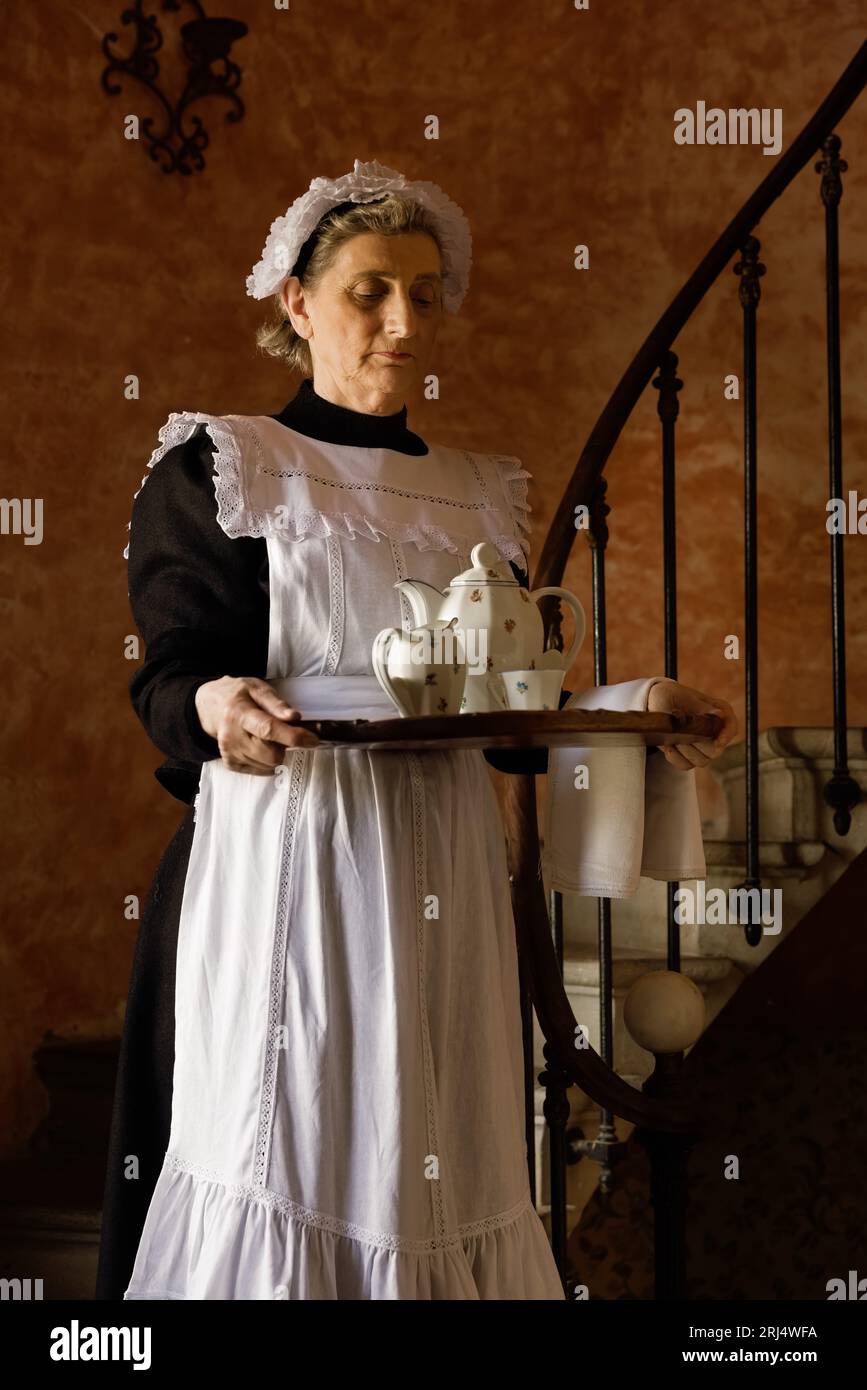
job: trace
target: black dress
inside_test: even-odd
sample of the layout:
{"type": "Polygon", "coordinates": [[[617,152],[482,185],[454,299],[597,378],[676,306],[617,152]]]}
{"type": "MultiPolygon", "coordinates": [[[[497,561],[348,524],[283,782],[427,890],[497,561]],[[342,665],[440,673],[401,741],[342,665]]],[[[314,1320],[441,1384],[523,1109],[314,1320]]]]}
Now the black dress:
{"type": "MultiPolygon", "coordinates": [[[[96,1299],[124,1299],[146,1215],[168,1143],[171,1121],[175,1020],[175,965],[182,898],[192,843],[195,798],[202,762],[220,756],[217,742],[200,727],[194,697],[201,683],[226,675],[266,676],[269,604],[267,544],[263,538],[228,538],[218,523],[213,476],[213,445],[203,425],[185,443],[175,446],[173,466],[156,468],[132,504],[129,593],[133,618],[145,644],[146,658],[129,683],[132,703],[151,740],[167,758],[154,773],[162,785],[189,808],[159,863],[140,921],[120,1051],[106,1174],[96,1299]]],[[[307,378],[292,401],[274,418],[302,434],[335,443],[388,448],[416,456],[428,453],[426,443],[406,427],[406,409],[388,416],[365,415],[334,404],[317,395],[307,378]]],[[[500,770],[544,772],[548,761],[545,750],[524,753],[488,752],[487,760],[500,770]]],[[[527,575],[512,564],[517,579],[526,587],[527,575]]]]}

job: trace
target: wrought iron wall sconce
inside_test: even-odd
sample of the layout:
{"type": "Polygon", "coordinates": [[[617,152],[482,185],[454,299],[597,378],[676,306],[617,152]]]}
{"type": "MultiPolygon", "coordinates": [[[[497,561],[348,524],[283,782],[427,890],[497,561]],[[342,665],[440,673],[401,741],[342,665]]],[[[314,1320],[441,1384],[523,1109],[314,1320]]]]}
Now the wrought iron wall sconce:
{"type": "Polygon", "coordinates": [[[162,12],[178,13],[187,2],[197,17],[180,26],[183,51],[189,69],[183,91],[174,106],[158,85],[161,67],[155,55],[163,46],[163,37],[157,14],[144,14],[142,0],[137,0],[121,14],[123,23],[135,25],[135,45],[131,54],[124,56],[111,49],[119,41],[116,32],[105,35],[101,48],[109,63],[101,77],[103,89],[110,95],[120,94],[122,87],[111,79],[112,72],[130,75],[149,89],[163,108],[164,121],[158,130],[151,115],[139,120],[151,159],[160,163],[163,173],[178,172],[186,176],[205,167],[202,151],[209,145],[209,137],[198,115],[188,115],[188,107],[205,97],[219,96],[231,103],[225,121],[237,123],[244,114],[244,106],[237,92],[241,79],[241,69],[228,58],[232,45],[249,31],[244,23],[230,18],[208,18],[198,0],[162,0],[162,12]]]}

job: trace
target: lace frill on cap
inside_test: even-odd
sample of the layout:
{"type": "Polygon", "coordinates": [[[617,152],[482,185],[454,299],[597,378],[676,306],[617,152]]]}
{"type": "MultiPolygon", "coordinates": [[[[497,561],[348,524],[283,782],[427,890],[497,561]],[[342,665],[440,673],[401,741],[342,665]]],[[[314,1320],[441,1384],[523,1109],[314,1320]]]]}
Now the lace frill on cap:
{"type": "Polygon", "coordinates": [[[306,193],[297,198],[284,214],[272,223],[259,261],[247,278],[247,294],[257,299],[276,293],[290,275],[303,245],[329,210],[345,201],[362,204],[374,201],[390,193],[421,203],[435,223],[442,257],[444,307],[452,313],[458,310],[467,292],[472,256],[472,236],[468,220],[462,209],[435,183],[425,180],[410,181],[403,174],[375,160],[367,163],[355,159],[353,171],[334,179],[315,177],[306,193]]]}
{"type": "MultiPolygon", "coordinates": [[[[172,413],[159,432],[159,443],[146,466],[151,470],[170,449],[186,441],[203,423],[213,443],[218,524],[229,537],[280,537],[291,542],[334,535],[414,544],[419,550],[442,550],[465,556],[481,539],[495,543],[503,559],[527,568],[530,526],[526,484],[531,475],[514,456],[476,453],[430,444],[427,456],[409,456],[390,450],[331,444],[299,434],[267,416],[220,416],[188,411],[172,413]]],[[[147,473],[133,497],[137,497],[147,480],[147,473]]]]}

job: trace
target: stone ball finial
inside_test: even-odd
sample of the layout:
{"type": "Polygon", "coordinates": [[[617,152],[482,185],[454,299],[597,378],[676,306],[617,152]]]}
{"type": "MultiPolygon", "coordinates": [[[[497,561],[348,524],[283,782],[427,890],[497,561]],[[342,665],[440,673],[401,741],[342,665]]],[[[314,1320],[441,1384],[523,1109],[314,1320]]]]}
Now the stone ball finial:
{"type": "Polygon", "coordinates": [[[625,1026],[636,1043],[655,1055],[677,1053],[691,1047],[701,1035],[705,1025],[705,1002],[701,991],[693,981],[679,972],[661,970],[648,972],[633,983],[624,1000],[623,1015],[625,1026]]]}

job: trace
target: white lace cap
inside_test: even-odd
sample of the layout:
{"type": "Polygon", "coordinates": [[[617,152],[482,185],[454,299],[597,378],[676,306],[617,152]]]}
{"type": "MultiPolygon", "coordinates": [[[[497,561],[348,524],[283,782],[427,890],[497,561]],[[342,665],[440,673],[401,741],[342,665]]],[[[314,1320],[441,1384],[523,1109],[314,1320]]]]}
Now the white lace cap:
{"type": "Polygon", "coordinates": [[[444,307],[451,312],[457,312],[467,291],[472,257],[472,241],[469,223],[462,209],[436,184],[425,180],[409,181],[403,174],[376,161],[362,163],[356,158],[353,171],[335,179],[315,178],[306,193],[295,200],[285,214],[272,223],[260,260],[247,278],[247,294],[259,300],[276,293],[290,276],[302,247],[327,211],[345,201],[367,203],[394,192],[421,203],[435,222],[441,244],[444,307]]]}

